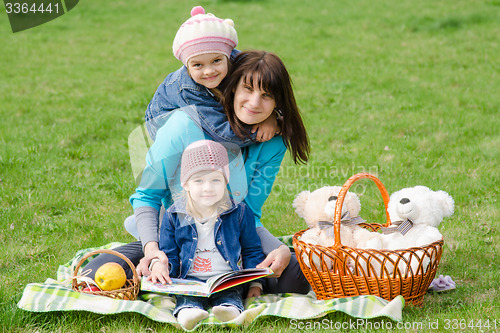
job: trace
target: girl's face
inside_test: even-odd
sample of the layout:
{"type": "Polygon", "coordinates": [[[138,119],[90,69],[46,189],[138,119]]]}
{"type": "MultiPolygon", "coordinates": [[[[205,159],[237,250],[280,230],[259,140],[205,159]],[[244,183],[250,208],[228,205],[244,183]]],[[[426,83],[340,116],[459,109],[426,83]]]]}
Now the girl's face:
{"type": "Polygon", "coordinates": [[[260,90],[258,83],[258,76],[253,76],[253,86],[248,82],[244,81],[244,77],[241,78],[237,86],[234,97],[234,108],[236,117],[245,124],[251,125],[259,123],[266,119],[270,116],[276,105],[274,97],[267,92],[260,90]]]}
{"type": "Polygon", "coordinates": [[[201,213],[206,213],[211,214],[213,210],[214,205],[223,198],[226,188],[226,181],[221,171],[202,171],[192,175],[188,180],[184,186],[184,189],[189,193],[194,204],[201,213]]]}
{"type": "Polygon", "coordinates": [[[194,81],[210,89],[216,88],[226,76],[228,72],[228,59],[224,54],[214,53],[209,53],[190,57],[187,63],[187,68],[190,75],[194,81]]]}

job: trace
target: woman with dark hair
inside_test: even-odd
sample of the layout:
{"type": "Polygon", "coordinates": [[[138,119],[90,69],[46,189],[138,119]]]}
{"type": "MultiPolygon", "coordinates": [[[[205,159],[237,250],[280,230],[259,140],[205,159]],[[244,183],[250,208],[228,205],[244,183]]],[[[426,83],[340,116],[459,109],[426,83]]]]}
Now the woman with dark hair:
{"type": "MultiPolygon", "coordinates": [[[[224,83],[223,99],[222,103],[227,115],[228,120],[235,134],[242,139],[249,137],[248,126],[253,123],[252,117],[246,116],[240,109],[241,99],[248,95],[253,89],[254,85],[270,96],[266,96],[276,105],[273,110],[280,121],[281,129],[280,133],[286,146],[290,150],[295,163],[306,163],[308,159],[309,147],[307,136],[294,95],[290,78],[285,66],[279,57],[272,53],[261,51],[250,51],[241,53],[235,58],[233,66],[224,83]],[[242,88],[242,94],[235,97],[236,88],[242,88]]],[[[257,120],[265,117],[261,115],[257,120]]]]}
{"type": "MultiPolygon", "coordinates": [[[[236,59],[223,90],[223,103],[227,117],[235,134],[242,138],[250,135],[251,126],[261,122],[273,114],[279,115],[281,134],[265,142],[255,142],[241,150],[238,146],[224,143],[228,151],[231,174],[229,189],[235,202],[244,202],[254,214],[256,230],[261,240],[263,251],[267,258],[259,266],[269,266],[274,272],[274,278],[268,279],[265,293],[286,292],[307,293],[310,287],[301,271],[295,256],[291,254],[289,248],[273,236],[260,222],[262,207],[269,194],[287,148],[289,148],[295,163],[307,162],[309,150],[308,138],[297,107],[289,75],[280,59],[275,54],[259,51],[241,52],[236,59]]],[[[168,266],[168,259],[158,246],[159,213],[162,205],[167,208],[181,191],[180,178],[180,160],[185,147],[198,140],[211,139],[201,128],[199,119],[195,119],[199,112],[193,111],[196,106],[189,106],[172,113],[163,126],[158,130],[156,138],[147,155],[147,165],[143,172],[140,185],[130,199],[133,208],[140,240],[115,249],[130,259],[137,267],[138,272],[143,275],[150,275],[149,265],[155,257],[168,266]]],[[[115,256],[103,254],[89,262],[85,269],[92,268],[93,273],[102,264],[109,261],[119,262],[127,270],[127,264],[115,256]]]]}

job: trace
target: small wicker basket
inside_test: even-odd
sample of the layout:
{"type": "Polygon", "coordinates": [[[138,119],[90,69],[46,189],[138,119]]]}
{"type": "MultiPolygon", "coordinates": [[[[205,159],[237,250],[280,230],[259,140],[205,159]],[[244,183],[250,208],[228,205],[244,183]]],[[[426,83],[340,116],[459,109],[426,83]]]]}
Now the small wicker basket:
{"type": "Polygon", "coordinates": [[[360,179],[367,178],[375,182],[383,198],[387,219],[386,224],[370,223],[364,223],[360,225],[374,233],[381,228],[390,226],[391,222],[387,210],[389,199],[387,191],[381,181],[373,175],[366,173],[360,173],[349,178],[342,188],[337,199],[334,216],[334,244],[331,248],[302,242],[299,237],[307,230],[296,232],[293,237],[293,245],[301,268],[318,299],[327,299],[365,295],[375,295],[390,301],[399,295],[403,296],[406,302],[419,306],[423,305],[423,298],[436,273],[442,253],[443,240],[438,241],[424,246],[392,251],[353,248],[342,245],[340,237],[342,203],[348,190],[354,182],[360,179]]]}
{"type": "Polygon", "coordinates": [[[133,300],[137,299],[140,287],[140,279],[132,262],[126,257],[117,251],[106,249],[101,249],[90,252],[83,256],[75,268],[72,281],[72,289],[79,292],[89,294],[109,297],[114,299],[129,300],[133,300]],[[133,273],[133,279],[128,279],[123,287],[119,289],[108,291],[91,291],[83,290],[87,285],[87,283],[83,281],[79,282],[77,280],[78,272],[81,266],[88,258],[101,253],[105,253],[115,255],[124,260],[130,267],[133,273]]]}

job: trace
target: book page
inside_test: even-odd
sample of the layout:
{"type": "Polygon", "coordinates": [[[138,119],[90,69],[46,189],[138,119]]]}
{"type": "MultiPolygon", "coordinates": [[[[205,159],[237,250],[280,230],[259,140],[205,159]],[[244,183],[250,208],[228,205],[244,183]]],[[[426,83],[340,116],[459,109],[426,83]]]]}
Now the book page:
{"type": "Polygon", "coordinates": [[[198,296],[206,297],[215,292],[219,291],[244,283],[269,275],[274,274],[269,268],[259,269],[255,268],[253,269],[247,269],[229,272],[217,275],[210,278],[204,283],[199,281],[186,279],[178,279],[172,278],[173,283],[164,285],[160,283],[153,283],[147,280],[147,278],[143,276],[141,280],[141,290],[161,293],[185,295],[198,296]]]}
{"type": "Polygon", "coordinates": [[[141,280],[141,290],[147,291],[164,293],[173,294],[179,294],[197,296],[208,296],[210,293],[207,284],[199,281],[183,279],[178,279],[172,278],[172,284],[170,285],[168,284],[164,285],[160,283],[153,283],[147,280],[147,278],[143,276],[141,280]]]}

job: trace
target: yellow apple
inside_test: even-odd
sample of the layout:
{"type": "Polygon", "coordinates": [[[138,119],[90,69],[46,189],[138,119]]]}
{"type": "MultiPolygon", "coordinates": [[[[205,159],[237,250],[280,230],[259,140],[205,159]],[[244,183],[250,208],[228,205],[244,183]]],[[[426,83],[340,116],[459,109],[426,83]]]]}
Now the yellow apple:
{"type": "Polygon", "coordinates": [[[124,286],[127,280],[125,271],[120,264],[111,262],[103,265],[98,268],[95,275],[95,281],[99,288],[105,291],[115,290],[120,288],[124,286]]]}

